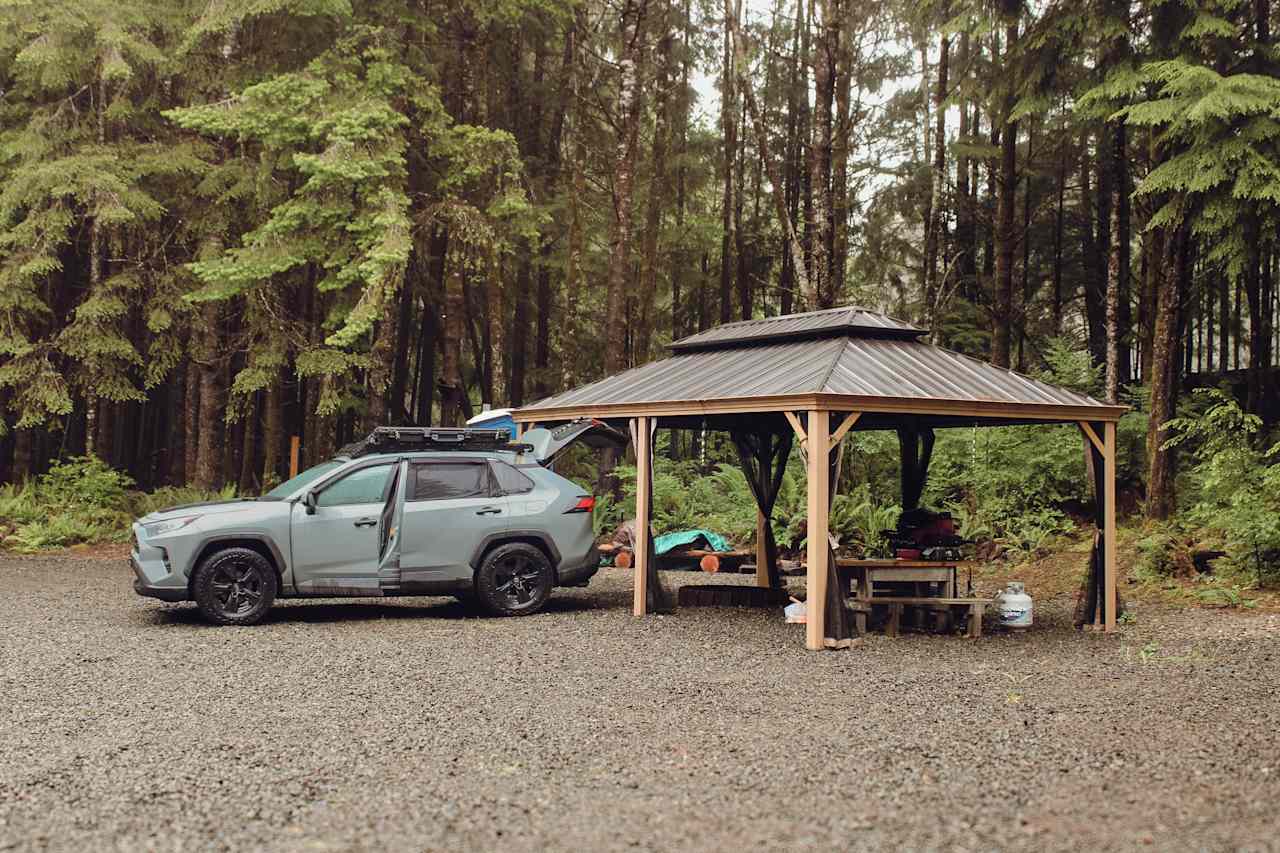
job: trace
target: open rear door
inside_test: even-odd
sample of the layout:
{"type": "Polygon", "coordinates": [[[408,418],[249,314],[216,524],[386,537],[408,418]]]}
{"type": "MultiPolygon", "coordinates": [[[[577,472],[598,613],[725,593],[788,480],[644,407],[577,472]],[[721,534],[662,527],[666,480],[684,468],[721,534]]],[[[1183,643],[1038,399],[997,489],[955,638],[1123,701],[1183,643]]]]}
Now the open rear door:
{"type": "Polygon", "coordinates": [[[535,428],[523,434],[521,441],[532,446],[531,456],[541,465],[548,466],[569,446],[581,442],[593,449],[613,448],[619,450],[624,449],[628,442],[627,435],[602,421],[591,419],[581,419],[552,428],[535,428]]]}
{"type": "Polygon", "coordinates": [[[397,462],[388,483],[385,501],[378,522],[378,575],[382,588],[398,587],[400,579],[401,528],[403,516],[407,468],[407,462],[403,459],[397,462]]]}

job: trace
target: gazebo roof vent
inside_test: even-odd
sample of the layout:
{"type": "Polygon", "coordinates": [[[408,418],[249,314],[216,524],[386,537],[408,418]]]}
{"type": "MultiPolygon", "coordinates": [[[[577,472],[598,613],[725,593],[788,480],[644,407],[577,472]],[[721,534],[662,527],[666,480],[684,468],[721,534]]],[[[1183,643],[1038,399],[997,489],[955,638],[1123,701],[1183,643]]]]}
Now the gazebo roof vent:
{"type": "Polygon", "coordinates": [[[729,323],[706,330],[671,343],[668,348],[676,352],[723,349],[756,344],[788,342],[838,337],[913,340],[925,335],[928,331],[880,313],[856,306],[845,306],[830,309],[729,323]]]}

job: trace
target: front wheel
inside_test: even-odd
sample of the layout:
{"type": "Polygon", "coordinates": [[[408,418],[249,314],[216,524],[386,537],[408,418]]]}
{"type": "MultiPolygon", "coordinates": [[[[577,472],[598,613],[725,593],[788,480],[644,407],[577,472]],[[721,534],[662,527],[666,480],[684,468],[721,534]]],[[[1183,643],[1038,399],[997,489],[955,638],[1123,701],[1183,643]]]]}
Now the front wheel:
{"type": "Polygon", "coordinates": [[[550,596],[554,583],[554,573],[546,557],[537,547],[524,543],[511,543],[494,548],[486,557],[476,575],[476,594],[481,604],[491,613],[505,616],[528,615],[539,611],[550,596]]]}
{"type": "Polygon", "coordinates": [[[196,570],[193,582],[193,596],[202,615],[210,622],[223,625],[251,625],[261,621],[272,605],[278,591],[278,580],[275,570],[262,555],[248,548],[234,547],[217,551],[205,559],[196,570]]]}

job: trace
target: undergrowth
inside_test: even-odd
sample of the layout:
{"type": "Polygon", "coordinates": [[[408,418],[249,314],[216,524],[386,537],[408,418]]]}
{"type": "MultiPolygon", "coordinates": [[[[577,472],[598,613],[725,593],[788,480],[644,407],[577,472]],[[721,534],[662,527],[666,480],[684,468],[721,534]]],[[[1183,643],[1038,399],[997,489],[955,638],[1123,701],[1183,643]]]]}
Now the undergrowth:
{"type": "Polygon", "coordinates": [[[134,490],[132,478],[111,468],[95,457],[75,457],[57,463],[36,480],[20,485],[0,485],[0,548],[28,553],[77,545],[127,541],[131,520],[154,510],[179,504],[232,496],[232,489],[213,495],[195,489],[166,487],[149,493],[134,490]]]}

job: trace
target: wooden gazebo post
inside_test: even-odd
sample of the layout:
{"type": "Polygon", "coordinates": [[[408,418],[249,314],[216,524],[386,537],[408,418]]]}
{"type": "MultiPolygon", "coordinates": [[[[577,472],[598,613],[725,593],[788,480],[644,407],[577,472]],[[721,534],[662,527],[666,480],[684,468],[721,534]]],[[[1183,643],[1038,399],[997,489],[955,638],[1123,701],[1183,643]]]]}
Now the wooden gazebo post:
{"type": "Polygon", "coordinates": [[[1105,611],[1104,630],[1109,633],[1117,631],[1116,612],[1118,604],[1117,589],[1116,504],[1116,481],[1117,425],[1115,421],[1106,421],[1104,425],[1104,542],[1104,579],[1105,611]]]}
{"type": "Polygon", "coordinates": [[[1109,633],[1117,631],[1116,613],[1118,606],[1117,583],[1116,512],[1116,482],[1117,424],[1114,420],[1101,423],[1102,433],[1100,438],[1093,424],[1082,420],[1078,424],[1085,437],[1086,452],[1091,443],[1103,459],[1103,470],[1098,472],[1090,454],[1085,459],[1092,473],[1092,484],[1096,496],[1100,489],[1103,502],[1103,522],[1101,532],[1103,539],[1103,584],[1102,601],[1104,613],[1104,631],[1109,633]]]}
{"type": "Polygon", "coordinates": [[[650,522],[652,499],[652,484],[651,469],[652,463],[650,417],[640,417],[632,420],[633,437],[636,460],[636,527],[634,541],[634,560],[633,615],[644,616],[647,612],[647,586],[649,563],[650,522]]]}
{"type": "Polygon", "coordinates": [[[828,410],[813,409],[808,412],[805,439],[807,470],[807,564],[806,587],[806,647],[810,650],[824,649],[825,627],[824,621],[826,595],[830,497],[829,478],[830,467],[829,452],[830,439],[828,410]]]}

